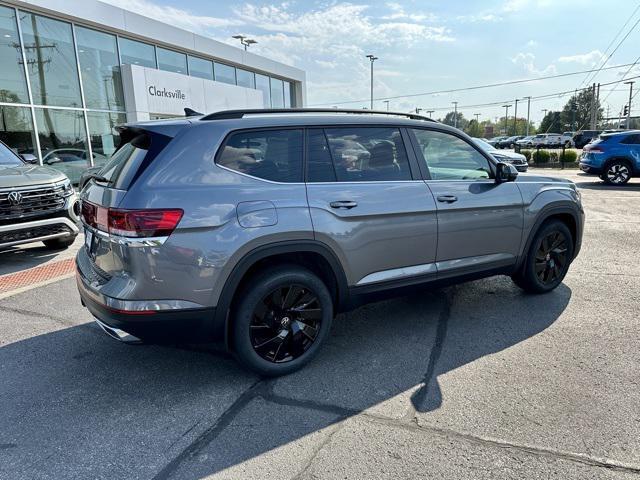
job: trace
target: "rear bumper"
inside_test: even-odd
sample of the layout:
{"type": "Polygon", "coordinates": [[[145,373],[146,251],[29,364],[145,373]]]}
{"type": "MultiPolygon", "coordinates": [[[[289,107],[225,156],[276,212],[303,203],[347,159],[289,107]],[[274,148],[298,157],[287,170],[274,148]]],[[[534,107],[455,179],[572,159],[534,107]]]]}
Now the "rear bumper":
{"type": "Polygon", "coordinates": [[[148,342],[163,343],[192,342],[197,343],[215,341],[210,332],[216,308],[177,308],[181,305],[179,301],[165,300],[126,301],[109,297],[100,293],[82,273],[76,260],[76,281],[82,303],[96,319],[101,327],[109,336],[128,343],[134,342],[140,339],[148,342]],[[127,338],[131,336],[136,338],[127,338]]]}
{"type": "Polygon", "coordinates": [[[598,174],[602,173],[602,169],[599,167],[595,167],[593,166],[583,162],[579,162],[579,166],[580,170],[586,173],[591,174],[598,174]]]}

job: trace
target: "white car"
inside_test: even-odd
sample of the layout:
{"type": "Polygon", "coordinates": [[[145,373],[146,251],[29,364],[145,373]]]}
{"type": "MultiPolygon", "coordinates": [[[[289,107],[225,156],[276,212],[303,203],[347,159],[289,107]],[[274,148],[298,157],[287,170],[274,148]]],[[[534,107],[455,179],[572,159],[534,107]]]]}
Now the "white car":
{"type": "Polygon", "coordinates": [[[497,149],[485,140],[480,138],[473,138],[473,140],[477,146],[494,157],[499,162],[511,163],[519,172],[526,172],[528,169],[528,163],[525,156],[523,154],[507,151],[499,150],[497,149]]]}
{"type": "Polygon", "coordinates": [[[533,136],[527,136],[515,142],[519,147],[524,148],[530,147],[533,146],[532,142],[535,136],[531,135],[533,136]]]}
{"type": "Polygon", "coordinates": [[[557,147],[562,145],[562,135],[554,133],[537,134],[532,140],[532,145],[534,148],[541,147],[557,147]]]}
{"type": "Polygon", "coordinates": [[[564,132],[561,136],[561,146],[565,146],[567,148],[572,148],[574,145],[573,141],[574,133],[569,131],[568,132],[564,132]]]}

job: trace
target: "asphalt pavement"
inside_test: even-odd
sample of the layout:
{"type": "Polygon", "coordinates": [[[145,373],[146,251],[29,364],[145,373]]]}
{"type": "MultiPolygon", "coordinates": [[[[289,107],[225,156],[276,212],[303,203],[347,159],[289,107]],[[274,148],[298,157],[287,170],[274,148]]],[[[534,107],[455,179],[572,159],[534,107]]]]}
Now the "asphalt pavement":
{"type": "MultiPolygon", "coordinates": [[[[261,379],[241,369],[231,357],[209,348],[122,345],[103,334],[80,304],[72,277],[0,298],[0,479],[245,479],[432,478],[455,479],[537,478],[578,479],[640,479],[640,179],[624,187],[606,187],[594,178],[558,170],[546,173],[572,178],[580,187],[588,216],[582,250],[561,287],[543,296],[523,294],[508,278],[497,277],[369,305],[336,318],[331,335],[318,357],[302,371],[280,379],[261,379]]],[[[27,249],[19,253],[23,262],[0,252],[0,275],[49,261],[49,253],[27,249]]]]}

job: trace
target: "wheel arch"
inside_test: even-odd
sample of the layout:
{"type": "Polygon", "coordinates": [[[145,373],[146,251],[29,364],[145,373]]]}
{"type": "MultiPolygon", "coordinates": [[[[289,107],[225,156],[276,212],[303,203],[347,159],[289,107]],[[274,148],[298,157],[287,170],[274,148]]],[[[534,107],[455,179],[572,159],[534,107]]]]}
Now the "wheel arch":
{"type": "Polygon", "coordinates": [[[545,209],[539,213],[531,229],[530,229],[516,268],[519,271],[523,264],[534,237],[544,223],[556,219],[564,223],[569,229],[572,235],[574,250],[574,258],[578,254],[580,247],[581,224],[579,218],[579,214],[574,207],[566,205],[561,206],[553,206],[545,209]]]}
{"type": "Polygon", "coordinates": [[[613,162],[619,161],[623,161],[630,169],[631,175],[635,175],[637,173],[635,168],[633,159],[630,158],[624,155],[616,155],[607,159],[604,163],[602,169],[604,173],[606,170],[613,162]]]}
{"type": "Polygon", "coordinates": [[[249,278],[268,267],[278,265],[283,263],[302,266],[311,270],[325,281],[334,299],[336,313],[345,309],[348,297],[348,285],[346,276],[337,257],[327,245],[315,240],[277,242],[258,247],[245,254],[235,266],[224,285],[217,304],[212,334],[213,338],[224,339],[225,348],[230,346],[229,335],[231,320],[230,314],[238,293],[249,278]]]}

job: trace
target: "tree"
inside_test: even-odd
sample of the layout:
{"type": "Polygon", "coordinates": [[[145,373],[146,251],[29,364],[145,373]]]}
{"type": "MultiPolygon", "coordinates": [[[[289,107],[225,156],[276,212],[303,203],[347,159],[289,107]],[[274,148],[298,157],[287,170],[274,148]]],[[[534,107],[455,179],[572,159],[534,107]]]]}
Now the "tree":
{"type": "MultiPolygon", "coordinates": [[[[562,109],[560,120],[560,127],[555,131],[560,132],[568,129],[574,131],[590,128],[591,120],[591,110],[593,95],[593,89],[589,88],[575,95],[572,96],[562,109]]],[[[598,99],[595,102],[596,116],[596,124],[603,116],[603,110],[598,99]]]]}
{"type": "Polygon", "coordinates": [[[542,121],[538,130],[539,133],[562,133],[563,129],[563,125],[561,119],[561,112],[548,111],[542,121]]]}
{"type": "MultiPolygon", "coordinates": [[[[465,118],[461,112],[457,112],[457,128],[464,130],[468,125],[469,121],[465,118]]],[[[447,113],[442,121],[442,123],[452,126],[454,126],[456,115],[454,111],[451,111],[447,113]]]]}
{"type": "Polygon", "coordinates": [[[470,121],[469,122],[467,126],[464,130],[465,132],[466,133],[472,137],[482,137],[484,132],[484,130],[476,120],[475,119],[470,121]]]}

